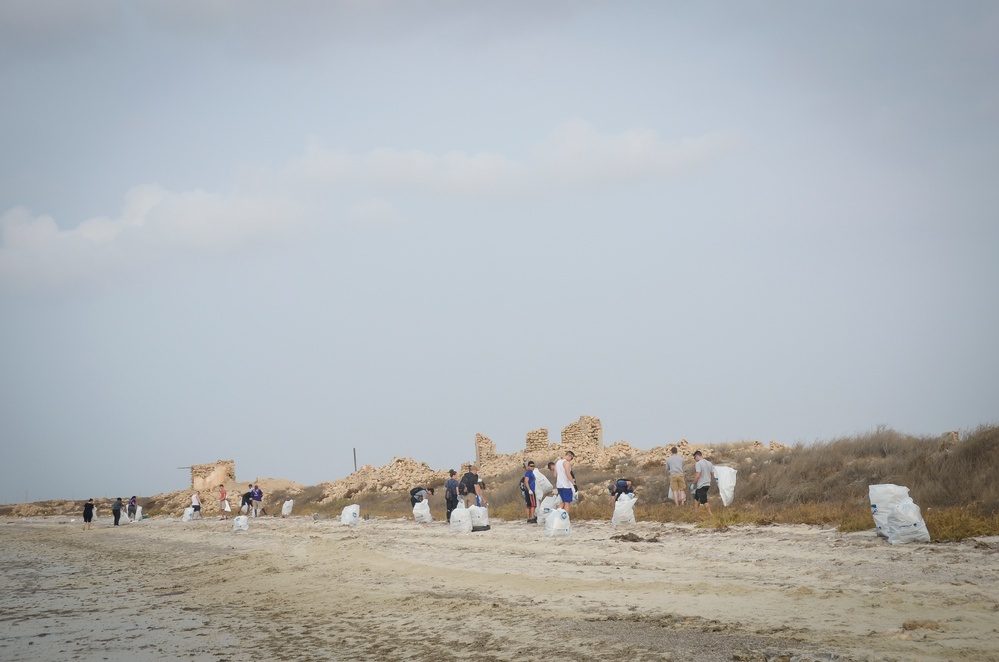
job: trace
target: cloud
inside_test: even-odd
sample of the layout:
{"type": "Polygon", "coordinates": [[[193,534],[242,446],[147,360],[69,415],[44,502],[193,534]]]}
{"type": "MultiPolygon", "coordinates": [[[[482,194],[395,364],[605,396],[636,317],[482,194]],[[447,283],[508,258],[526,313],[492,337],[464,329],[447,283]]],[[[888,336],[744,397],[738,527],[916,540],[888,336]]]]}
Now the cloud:
{"type": "Polygon", "coordinates": [[[380,148],[359,155],[310,145],[303,155],[276,172],[251,172],[227,194],[198,190],[174,192],[153,184],[134,187],[125,194],[120,215],[89,218],[69,229],[62,229],[52,217],[15,206],[0,217],[0,283],[6,288],[57,288],[82,285],[157,264],[170,256],[180,254],[214,254],[292,234],[321,210],[340,203],[341,213],[331,218],[385,227],[405,221],[405,214],[388,201],[395,195],[416,195],[437,199],[463,198],[484,201],[524,201],[576,191],[590,191],[629,182],[691,175],[739,144],[738,136],[711,135],[674,142],[663,141],[655,130],[635,129],[616,134],[602,134],[583,120],[573,120],[557,128],[549,139],[531,149],[526,158],[518,159],[500,153],[452,151],[437,153],[380,148]]]}

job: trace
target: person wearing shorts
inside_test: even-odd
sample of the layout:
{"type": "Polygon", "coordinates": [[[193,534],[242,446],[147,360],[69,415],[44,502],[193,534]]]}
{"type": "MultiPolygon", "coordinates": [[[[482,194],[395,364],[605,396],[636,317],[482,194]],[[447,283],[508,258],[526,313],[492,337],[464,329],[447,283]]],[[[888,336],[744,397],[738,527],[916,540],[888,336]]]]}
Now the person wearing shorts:
{"type": "Polygon", "coordinates": [[[92,526],[92,522],[95,510],[95,506],[93,498],[90,498],[84,506],[83,515],[84,524],[82,529],[89,530],[92,526]]]}
{"type": "Polygon", "coordinates": [[[559,496],[563,503],[562,508],[568,511],[573,500],[574,480],[571,466],[571,462],[575,457],[574,451],[567,451],[564,456],[555,463],[556,482],[556,486],[559,496]]]}
{"type": "Polygon", "coordinates": [[[678,506],[686,503],[686,485],[683,467],[683,458],[678,453],[678,448],[675,446],[671,448],[671,454],[666,463],[669,474],[670,489],[672,489],[674,504],[678,506]]]}
{"type": "Polygon", "coordinates": [[[536,490],[535,464],[532,460],[527,462],[525,474],[521,482],[521,487],[525,500],[525,504],[527,511],[527,523],[537,523],[536,510],[537,505],[535,492],[536,490]]]}
{"type": "Polygon", "coordinates": [[[202,517],[201,512],[201,506],[200,495],[198,491],[195,491],[192,496],[192,502],[193,514],[192,519],[199,519],[202,517]]]}
{"type": "Polygon", "coordinates": [[[710,486],[711,479],[714,473],[714,465],[704,458],[700,450],[694,452],[695,466],[695,476],[694,480],[695,490],[695,502],[698,508],[702,506],[706,508],[709,516],[713,515],[708,502],[708,493],[710,486]]]}

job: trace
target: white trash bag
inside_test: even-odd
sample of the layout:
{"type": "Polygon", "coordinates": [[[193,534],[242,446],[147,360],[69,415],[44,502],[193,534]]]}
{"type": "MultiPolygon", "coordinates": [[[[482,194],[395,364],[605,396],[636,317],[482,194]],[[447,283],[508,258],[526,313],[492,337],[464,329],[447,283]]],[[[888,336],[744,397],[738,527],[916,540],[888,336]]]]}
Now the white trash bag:
{"type": "Polygon", "coordinates": [[[294,500],[288,500],[283,503],[282,508],[281,516],[284,517],[291,516],[292,512],[294,500]]]}
{"type": "Polygon", "coordinates": [[[907,497],[889,511],[887,518],[887,524],[888,532],[887,537],[890,544],[898,544],[912,542],[930,542],[930,536],[918,506],[914,503],[912,499],[907,497]]]}
{"type": "Polygon", "coordinates": [[[472,518],[470,509],[466,508],[457,508],[452,511],[449,527],[452,532],[469,533],[472,531],[472,518]]]}
{"type": "Polygon", "coordinates": [[[352,504],[347,506],[342,510],[341,517],[341,524],[352,527],[356,526],[360,518],[360,506],[357,504],[352,504]]]}
{"type": "Polygon", "coordinates": [[[888,515],[893,508],[909,496],[909,491],[907,487],[890,484],[869,485],[869,495],[872,513],[878,536],[888,538],[888,515]]]}
{"type": "Polygon", "coordinates": [[[628,494],[627,493],[619,496],[615,502],[614,512],[612,518],[612,523],[615,527],[620,525],[635,524],[636,520],[634,513],[634,508],[637,498],[634,494],[628,494]]]}
{"type": "Polygon", "coordinates": [[[415,504],[413,508],[413,514],[416,522],[425,523],[431,523],[433,520],[430,509],[429,501],[425,500],[415,504]]]}
{"type": "Polygon", "coordinates": [[[486,507],[472,506],[468,510],[470,511],[470,515],[472,526],[472,531],[474,532],[490,530],[490,528],[488,511],[486,507]]]}
{"type": "Polygon", "coordinates": [[[249,528],[249,518],[244,515],[234,517],[232,531],[247,531],[249,528]]]}
{"type": "Polygon", "coordinates": [[[231,506],[228,500],[225,500],[224,503],[223,507],[223,511],[226,513],[230,513],[231,511],[231,506]]]}
{"type": "Polygon", "coordinates": [[[736,484],[737,470],[723,466],[715,466],[714,469],[723,506],[727,507],[734,501],[734,493],[736,484]]]}
{"type": "Polygon", "coordinates": [[[192,520],[194,511],[193,507],[187,507],[184,511],[181,521],[188,522],[192,520]]]}
{"type": "Polygon", "coordinates": [[[553,486],[549,479],[539,470],[537,468],[533,471],[535,478],[535,490],[536,502],[539,503],[544,499],[546,494],[552,490],[553,486]]]}
{"type": "Polygon", "coordinates": [[[140,521],[142,518],[142,506],[136,506],[135,522],[136,521],[140,521]]]}
{"type": "Polygon", "coordinates": [[[546,497],[541,501],[536,510],[536,514],[539,525],[544,526],[547,518],[551,513],[558,509],[561,502],[560,497],[553,495],[546,497]]]}
{"type": "Polygon", "coordinates": [[[545,524],[545,534],[549,537],[567,537],[571,535],[571,524],[568,512],[561,508],[557,508],[546,517],[545,524]]]}

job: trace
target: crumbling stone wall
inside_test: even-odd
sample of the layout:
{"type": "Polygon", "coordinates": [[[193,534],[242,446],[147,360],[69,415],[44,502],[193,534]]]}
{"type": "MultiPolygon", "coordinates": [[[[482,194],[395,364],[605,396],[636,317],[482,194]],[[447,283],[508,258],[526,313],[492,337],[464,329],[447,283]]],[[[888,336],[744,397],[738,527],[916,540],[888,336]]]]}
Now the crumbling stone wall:
{"type": "Polygon", "coordinates": [[[487,462],[496,456],[496,450],[494,442],[480,433],[476,433],[475,441],[476,459],[477,463],[487,462]]]}
{"type": "Polygon", "coordinates": [[[191,489],[203,492],[214,490],[220,484],[233,485],[236,479],[234,460],[220,460],[212,464],[192,465],[191,470],[191,489]]]}
{"type": "Polygon", "coordinates": [[[602,431],[602,424],[598,418],[583,415],[576,421],[563,428],[561,435],[561,444],[564,449],[576,452],[585,451],[595,451],[603,448],[602,431]]]}
{"type": "Polygon", "coordinates": [[[533,455],[542,456],[546,456],[549,451],[548,428],[540,428],[529,432],[526,436],[525,452],[530,457],[533,455]]]}

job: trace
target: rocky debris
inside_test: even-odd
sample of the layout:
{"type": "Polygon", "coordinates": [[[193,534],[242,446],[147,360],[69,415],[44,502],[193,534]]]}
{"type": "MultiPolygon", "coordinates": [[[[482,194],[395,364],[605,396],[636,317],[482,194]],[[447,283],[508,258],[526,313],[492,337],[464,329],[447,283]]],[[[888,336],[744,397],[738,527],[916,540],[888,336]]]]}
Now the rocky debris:
{"type": "Polygon", "coordinates": [[[655,536],[651,536],[648,538],[644,538],[634,533],[627,533],[625,534],[615,535],[611,537],[611,540],[616,540],[622,542],[639,542],[656,543],[660,542],[659,538],[655,536]]]}

